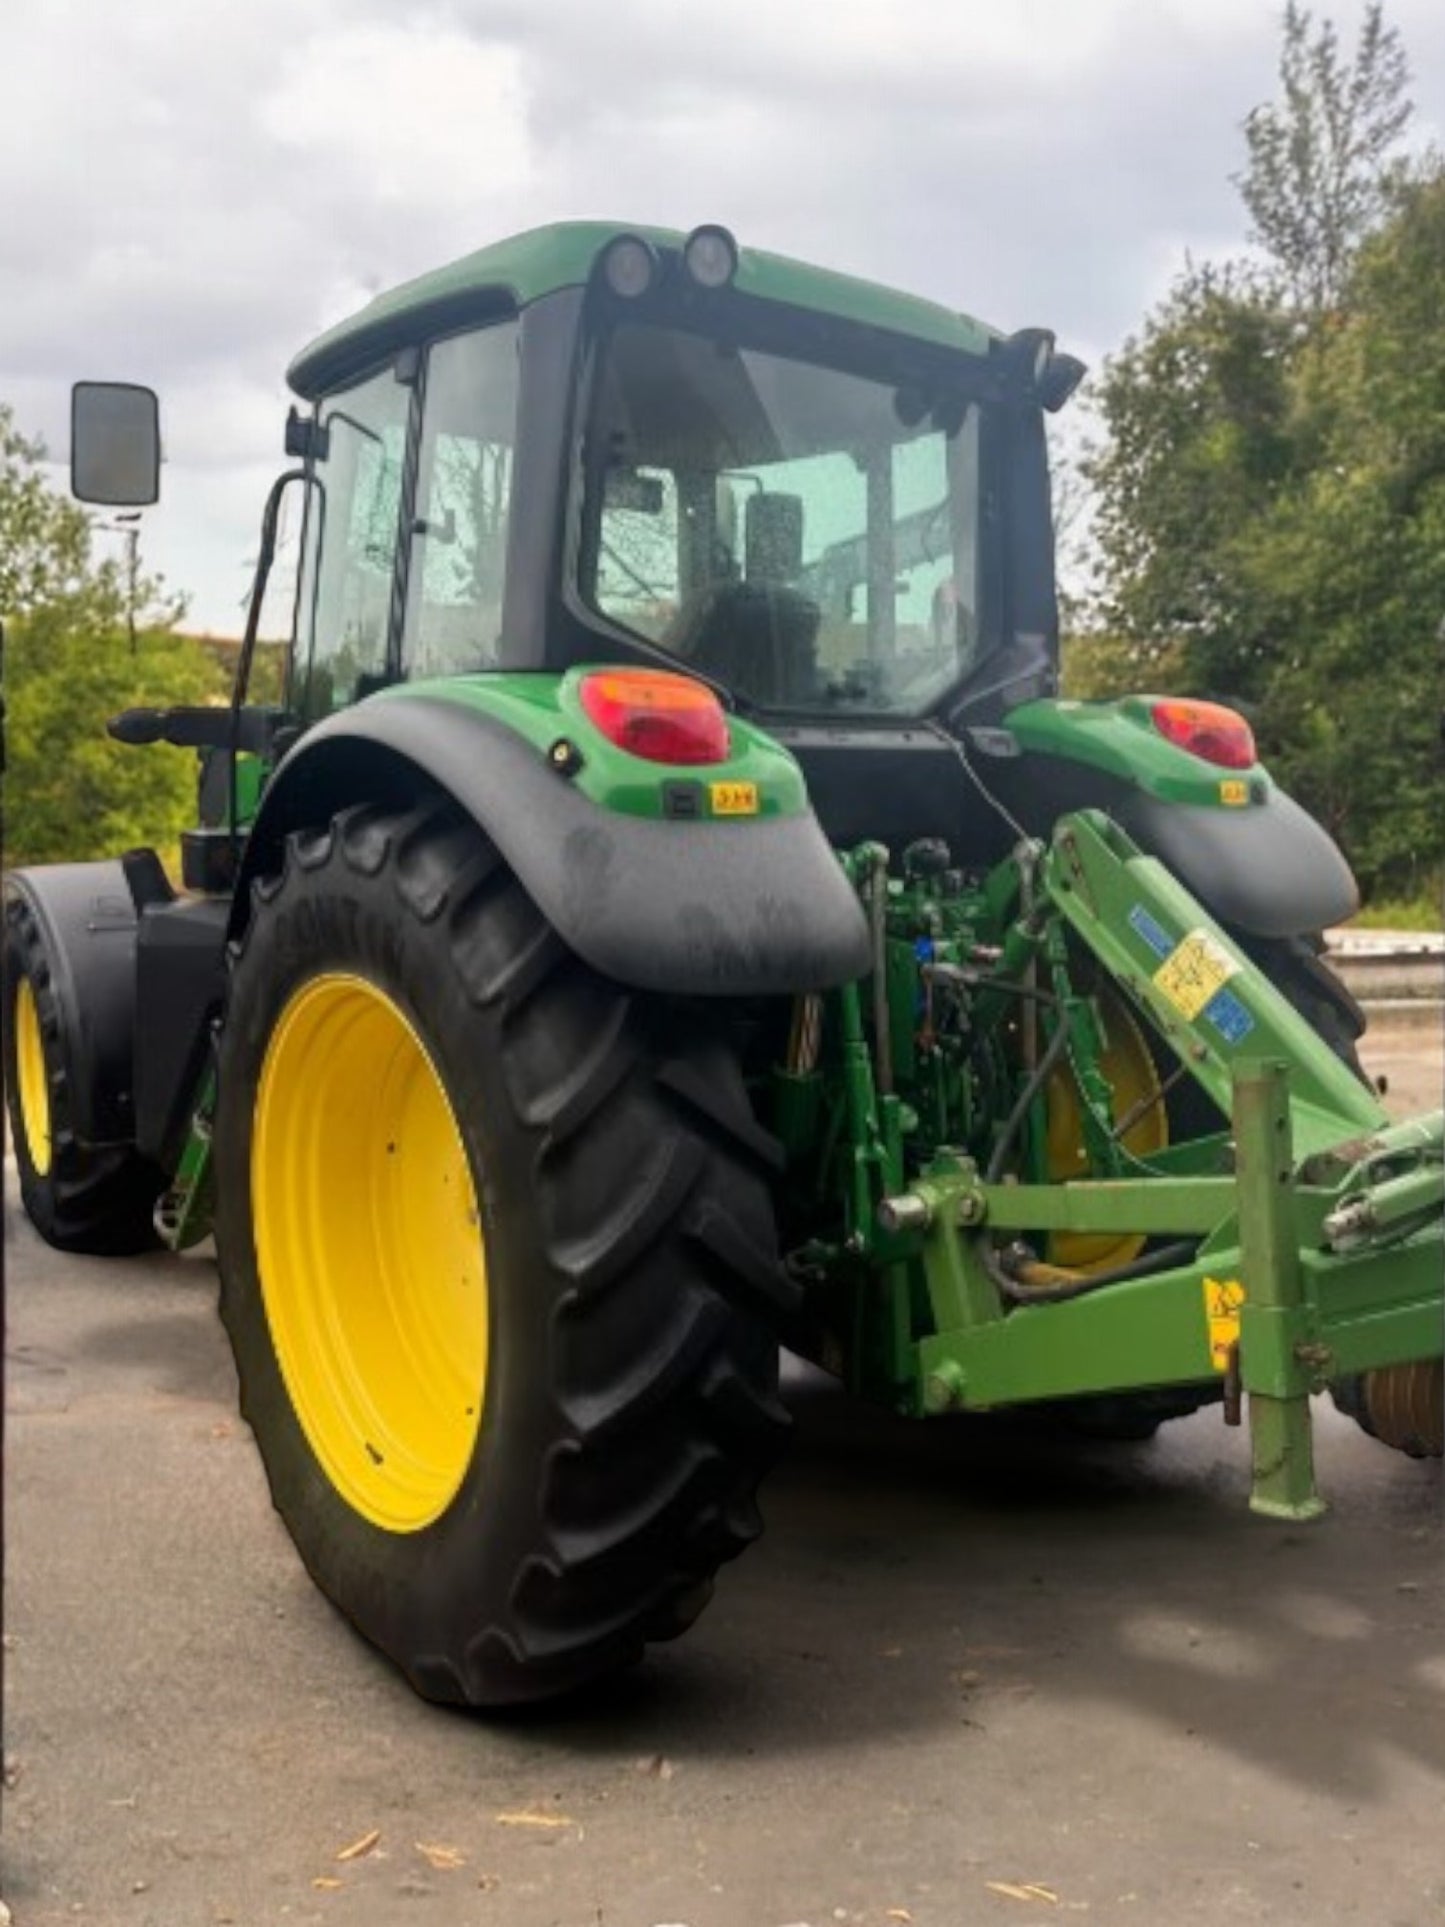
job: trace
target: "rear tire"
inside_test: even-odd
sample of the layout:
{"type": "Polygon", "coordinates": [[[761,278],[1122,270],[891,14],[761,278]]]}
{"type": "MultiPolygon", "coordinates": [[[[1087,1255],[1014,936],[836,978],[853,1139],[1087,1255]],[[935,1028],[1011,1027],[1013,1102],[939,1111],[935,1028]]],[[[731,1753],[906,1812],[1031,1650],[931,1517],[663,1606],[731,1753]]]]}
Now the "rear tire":
{"type": "Polygon", "coordinates": [[[1373,1090],[1374,1086],[1363,1067],[1356,1045],[1364,1030],[1364,1016],[1342,983],[1322,960],[1323,942],[1317,938],[1295,938],[1274,941],[1258,940],[1245,945],[1263,973],[1364,1085],[1373,1090]]]}
{"type": "MultiPolygon", "coordinates": [[[[715,1571],[760,1531],[753,1493],[788,1424],[777,1398],[777,1325],[795,1295],[777,1260],[768,1183],[775,1147],[754,1122],[734,1056],[698,1015],[605,982],[567,949],[476,826],[440,801],[401,815],[362,805],[289,840],[283,873],[257,886],[249,928],[233,961],[221,1052],[215,1142],[221,1306],[274,1501],[316,1583],[426,1698],[484,1706],[548,1697],[627,1666],[649,1641],[682,1632],[707,1602],[715,1571]],[[396,1529],[367,1490],[365,1465],[349,1487],[303,1427],[277,1352],[286,1309],[314,1287],[332,1222],[353,1258],[353,1233],[320,1192],[282,1267],[258,1259],[258,1221],[270,1210],[266,1136],[285,1057],[267,1054],[285,1019],[326,981],[359,983],[389,1008],[428,1061],[454,1123],[475,1190],[487,1334],[476,1350],[474,1442],[455,1459],[455,1491],[396,1529]]],[[[423,1274],[416,1335],[398,1327],[398,1355],[466,1352],[423,1274]]],[[[388,1225],[384,1184],[355,1198],[373,1233],[375,1265],[416,1273],[416,1244],[388,1225]]],[[[382,1076],[369,1122],[338,1111],[336,1141],[364,1150],[368,1130],[405,1154],[382,1076]]],[[[338,1304],[407,1302],[388,1276],[379,1302],[359,1264],[338,1304]]],[[[330,1369],[310,1379],[288,1352],[304,1401],[326,1398],[330,1369]]],[[[329,1045],[320,1055],[315,1103],[325,1104],[329,1045]]],[[[319,1157],[314,1183],[349,1184],[319,1157]]],[[[364,1394],[380,1407],[390,1394],[381,1376],[364,1394]]]]}
{"type": "Polygon", "coordinates": [[[72,1253],[117,1256],[152,1250],[159,1242],[152,1215],[164,1183],[160,1170],[128,1144],[99,1147],[84,1144],[74,1135],[61,1006],[53,990],[53,960],[49,957],[43,932],[28,903],[17,897],[7,900],[4,960],[4,1072],[10,1129],[24,1210],[41,1237],[55,1248],[72,1253]]]}

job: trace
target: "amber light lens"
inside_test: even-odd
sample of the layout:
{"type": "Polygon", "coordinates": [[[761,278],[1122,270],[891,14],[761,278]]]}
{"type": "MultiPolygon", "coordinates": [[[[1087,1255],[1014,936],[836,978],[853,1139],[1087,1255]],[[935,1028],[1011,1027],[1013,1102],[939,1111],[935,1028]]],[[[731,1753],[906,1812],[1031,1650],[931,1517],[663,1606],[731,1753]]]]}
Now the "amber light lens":
{"type": "Polygon", "coordinates": [[[609,670],[586,674],[579,686],[580,701],[588,717],[608,740],[629,753],[653,762],[676,765],[705,765],[726,761],[731,751],[726,714],[713,690],[692,678],[663,671],[609,670]]]}
{"type": "Polygon", "coordinates": [[[1154,726],[1165,738],[1198,757],[1219,767],[1240,770],[1251,768],[1256,760],[1256,746],[1251,728],[1242,716],[1226,706],[1200,700],[1172,699],[1154,703],[1151,713],[1154,726]]]}

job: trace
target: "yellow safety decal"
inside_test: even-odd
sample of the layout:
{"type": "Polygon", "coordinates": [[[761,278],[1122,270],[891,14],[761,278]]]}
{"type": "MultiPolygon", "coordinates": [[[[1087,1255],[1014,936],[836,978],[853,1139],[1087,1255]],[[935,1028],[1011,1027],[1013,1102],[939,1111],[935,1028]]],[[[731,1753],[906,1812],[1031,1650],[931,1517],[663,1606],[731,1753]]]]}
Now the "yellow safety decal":
{"type": "Polygon", "coordinates": [[[709,785],[712,815],[750,815],[759,813],[759,801],[757,785],[749,781],[719,781],[709,785]]]}
{"type": "Polygon", "coordinates": [[[1153,980],[1170,1003],[1186,1020],[1193,1020],[1209,1003],[1216,993],[1239,970],[1239,965],[1218,940],[1208,931],[1198,929],[1186,935],[1155,972],[1153,980]]]}
{"type": "Polygon", "coordinates": [[[1238,807],[1247,805],[1249,800],[1249,786],[1243,779],[1230,778],[1219,781],[1219,801],[1225,806],[1238,807]]]}
{"type": "Polygon", "coordinates": [[[1236,1279],[1217,1279],[1206,1276],[1202,1282],[1212,1367],[1221,1374],[1228,1369],[1230,1348],[1238,1342],[1240,1331],[1240,1310],[1245,1301],[1246,1294],[1242,1283],[1236,1279]]]}

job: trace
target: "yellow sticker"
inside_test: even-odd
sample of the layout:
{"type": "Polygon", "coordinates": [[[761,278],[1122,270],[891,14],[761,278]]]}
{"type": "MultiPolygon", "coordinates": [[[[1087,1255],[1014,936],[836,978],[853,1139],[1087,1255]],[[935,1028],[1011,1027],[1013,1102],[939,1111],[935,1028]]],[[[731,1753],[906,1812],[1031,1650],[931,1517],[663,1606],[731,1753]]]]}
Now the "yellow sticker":
{"type": "Polygon", "coordinates": [[[757,784],[746,781],[723,781],[710,784],[711,811],[715,815],[750,815],[759,813],[759,801],[757,784]]]}
{"type": "Polygon", "coordinates": [[[1234,807],[1245,806],[1249,802],[1249,785],[1242,779],[1221,779],[1219,786],[1219,800],[1224,805],[1234,807]]]}
{"type": "Polygon", "coordinates": [[[1236,1279],[1217,1279],[1206,1276],[1202,1282],[1212,1367],[1223,1374],[1228,1368],[1230,1348],[1238,1342],[1240,1331],[1240,1311],[1247,1295],[1242,1283],[1236,1279]]]}
{"type": "Polygon", "coordinates": [[[1155,972],[1153,980],[1174,1008],[1187,1020],[1193,1020],[1211,1000],[1219,989],[1238,971],[1239,965],[1210,932],[1200,929],[1186,935],[1155,972]]]}

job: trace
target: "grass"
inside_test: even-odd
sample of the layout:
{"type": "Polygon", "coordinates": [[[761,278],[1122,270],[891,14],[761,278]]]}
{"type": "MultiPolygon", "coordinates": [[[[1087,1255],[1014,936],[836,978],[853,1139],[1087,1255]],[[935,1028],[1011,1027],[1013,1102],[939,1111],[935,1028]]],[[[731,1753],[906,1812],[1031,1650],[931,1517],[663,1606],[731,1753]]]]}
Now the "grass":
{"type": "Polygon", "coordinates": [[[1427,894],[1411,899],[1378,899],[1366,904],[1351,921],[1351,928],[1433,932],[1441,930],[1445,923],[1441,902],[1427,894]]]}

